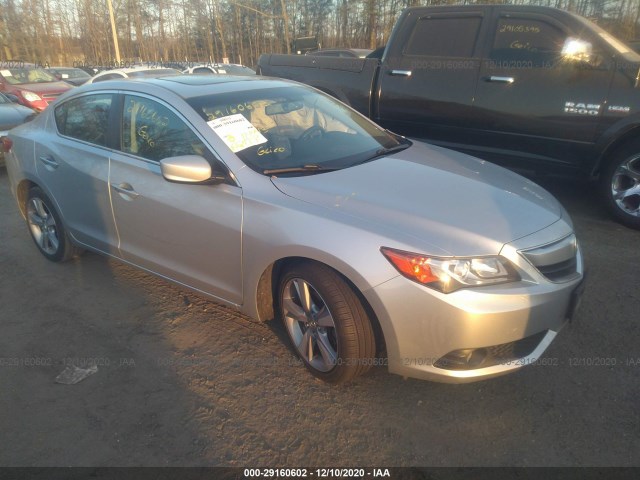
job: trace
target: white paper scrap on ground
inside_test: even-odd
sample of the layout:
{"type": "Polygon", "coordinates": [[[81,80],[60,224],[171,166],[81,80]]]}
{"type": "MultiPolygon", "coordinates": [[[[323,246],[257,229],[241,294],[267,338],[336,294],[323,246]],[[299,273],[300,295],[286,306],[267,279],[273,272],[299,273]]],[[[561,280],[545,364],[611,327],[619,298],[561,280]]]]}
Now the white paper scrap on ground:
{"type": "Polygon", "coordinates": [[[82,369],[74,365],[69,365],[56,377],[55,381],[56,383],[67,384],[69,385],[78,383],[87,377],[97,372],[98,370],[97,366],[93,365],[86,369],[82,369]]]}
{"type": "Polygon", "coordinates": [[[259,144],[266,143],[268,140],[241,114],[236,114],[219,118],[207,122],[212,129],[225,143],[234,153],[259,144]]]}

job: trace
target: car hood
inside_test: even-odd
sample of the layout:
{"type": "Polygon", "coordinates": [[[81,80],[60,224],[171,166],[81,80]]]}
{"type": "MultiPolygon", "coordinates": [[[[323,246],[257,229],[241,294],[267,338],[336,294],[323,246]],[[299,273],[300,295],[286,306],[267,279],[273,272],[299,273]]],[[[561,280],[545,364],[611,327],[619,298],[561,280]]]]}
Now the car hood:
{"type": "Polygon", "coordinates": [[[24,122],[29,117],[35,115],[35,113],[32,109],[16,104],[0,104],[0,132],[6,131],[24,122]]]}
{"type": "Polygon", "coordinates": [[[514,173],[485,161],[453,151],[416,142],[412,146],[401,152],[353,167],[333,172],[294,177],[273,177],[272,182],[283,194],[377,225],[376,230],[391,239],[397,239],[399,244],[386,246],[410,246],[434,255],[478,255],[497,254],[505,244],[538,231],[560,220],[564,211],[553,196],[534,183],[514,173]]]}
{"type": "Polygon", "coordinates": [[[62,81],[57,81],[55,82],[29,83],[14,85],[14,87],[20,90],[27,90],[33,92],[37,94],[56,94],[63,93],[69,90],[74,87],[62,81]]]}

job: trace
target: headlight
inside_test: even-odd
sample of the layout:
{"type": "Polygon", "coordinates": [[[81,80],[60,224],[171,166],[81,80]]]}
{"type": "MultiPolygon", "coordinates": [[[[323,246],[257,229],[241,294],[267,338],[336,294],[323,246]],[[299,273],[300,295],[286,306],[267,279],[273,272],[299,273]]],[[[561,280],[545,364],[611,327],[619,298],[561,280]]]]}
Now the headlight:
{"type": "Polygon", "coordinates": [[[484,286],[517,281],[521,278],[509,261],[501,257],[495,256],[472,258],[451,258],[433,257],[382,247],[381,252],[403,276],[411,280],[447,294],[464,287],[484,286]]]}
{"type": "Polygon", "coordinates": [[[32,92],[26,91],[22,92],[22,94],[24,99],[30,102],[39,101],[43,99],[38,95],[32,92]]]}

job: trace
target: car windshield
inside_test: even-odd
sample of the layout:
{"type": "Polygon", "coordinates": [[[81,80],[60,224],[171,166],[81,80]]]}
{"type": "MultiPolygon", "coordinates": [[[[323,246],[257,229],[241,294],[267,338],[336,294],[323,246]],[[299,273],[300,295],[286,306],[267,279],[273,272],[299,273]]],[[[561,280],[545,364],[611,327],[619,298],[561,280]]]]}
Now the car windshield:
{"type": "Polygon", "coordinates": [[[1,69],[0,74],[8,83],[14,85],[34,83],[56,82],[56,78],[42,69],[38,68],[14,68],[12,69],[1,69]]]}
{"type": "Polygon", "coordinates": [[[378,157],[390,151],[409,146],[410,142],[388,132],[329,96],[305,87],[288,86],[195,97],[186,99],[240,159],[253,169],[264,174],[284,173],[290,175],[315,173],[323,171],[346,168],[378,157]]]}
{"type": "Polygon", "coordinates": [[[62,76],[62,78],[69,78],[73,79],[80,78],[90,78],[91,76],[83,70],[73,68],[65,69],[62,68],[58,69],[51,69],[56,72],[62,76]]]}

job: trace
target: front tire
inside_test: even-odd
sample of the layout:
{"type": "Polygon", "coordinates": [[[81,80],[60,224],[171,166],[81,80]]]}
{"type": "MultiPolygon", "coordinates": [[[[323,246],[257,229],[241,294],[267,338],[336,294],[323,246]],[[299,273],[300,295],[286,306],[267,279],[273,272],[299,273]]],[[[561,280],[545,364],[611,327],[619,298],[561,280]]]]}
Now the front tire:
{"type": "Polygon", "coordinates": [[[328,267],[312,262],[302,262],[285,271],[281,277],[278,292],[278,301],[280,314],[294,349],[309,371],[316,377],[333,384],[345,383],[366,372],[373,364],[376,351],[375,337],[369,318],[360,300],[352,288],[339,274],[328,267]]]}
{"type": "Polygon", "coordinates": [[[601,177],[601,189],[606,205],[615,218],[621,223],[631,228],[640,229],[640,139],[636,139],[613,153],[609,162],[606,166],[601,177]]]}
{"type": "Polygon", "coordinates": [[[39,187],[34,187],[29,190],[28,197],[26,201],[26,219],[32,239],[43,256],[49,260],[55,262],[63,262],[69,260],[80,252],[71,242],[67,234],[60,217],[47,195],[39,187]]]}

